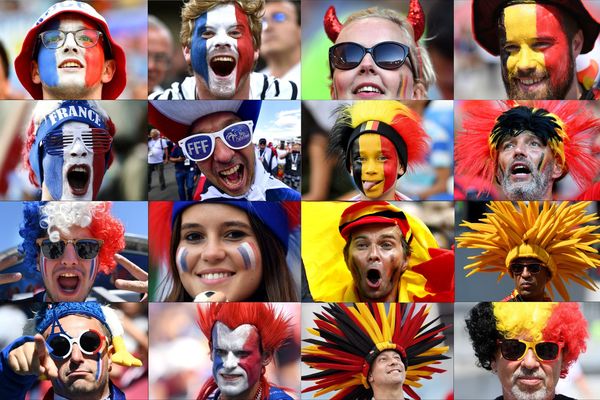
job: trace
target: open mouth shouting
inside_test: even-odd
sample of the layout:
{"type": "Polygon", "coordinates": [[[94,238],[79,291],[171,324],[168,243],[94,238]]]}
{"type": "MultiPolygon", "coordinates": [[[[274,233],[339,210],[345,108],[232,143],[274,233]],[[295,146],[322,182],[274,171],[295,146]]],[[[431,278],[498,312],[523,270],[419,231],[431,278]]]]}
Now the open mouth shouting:
{"type": "Polygon", "coordinates": [[[244,165],[240,163],[236,163],[224,169],[221,169],[217,174],[220,182],[224,189],[234,194],[234,195],[244,190],[245,189],[246,173],[246,169],[244,165]]]}
{"type": "Polygon", "coordinates": [[[77,164],[72,166],[68,168],[66,175],[67,180],[71,193],[75,196],[81,196],[85,195],[88,191],[91,179],[91,168],[86,164],[77,164]]]}
{"type": "Polygon", "coordinates": [[[82,279],[80,275],[76,273],[72,272],[62,272],[55,276],[56,286],[62,296],[72,296],[77,294],[82,284],[82,279]]]}
{"type": "Polygon", "coordinates": [[[511,179],[517,181],[522,181],[530,179],[532,174],[532,171],[529,163],[517,161],[512,164],[510,170],[511,179]]]}
{"type": "Polygon", "coordinates": [[[378,269],[372,268],[367,271],[366,278],[367,283],[368,287],[372,288],[373,289],[378,289],[381,285],[383,280],[381,274],[381,273],[378,269]]]}
{"type": "Polygon", "coordinates": [[[231,55],[215,55],[210,59],[209,64],[210,68],[213,72],[217,78],[228,78],[235,70],[237,63],[237,61],[235,57],[231,55]]]}
{"type": "Polygon", "coordinates": [[[352,90],[352,93],[355,97],[368,99],[385,95],[385,90],[379,86],[373,83],[361,83],[352,90]]]}

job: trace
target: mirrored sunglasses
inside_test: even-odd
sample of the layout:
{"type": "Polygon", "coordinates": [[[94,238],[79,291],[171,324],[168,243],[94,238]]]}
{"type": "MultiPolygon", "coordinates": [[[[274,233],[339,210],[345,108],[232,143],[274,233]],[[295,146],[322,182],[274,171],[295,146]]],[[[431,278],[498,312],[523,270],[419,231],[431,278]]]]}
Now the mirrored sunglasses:
{"type": "MultiPolygon", "coordinates": [[[[409,47],[401,43],[389,41],[380,43],[370,48],[366,48],[357,43],[349,42],[339,43],[329,48],[329,58],[331,69],[335,68],[343,70],[350,70],[359,66],[366,54],[370,54],[377,66],[387,70],[392,70],[400,68],[409,57],[409,47]]],[[[412,71],[412,64],[410,66],[412,71]]]]}
{"type": "Polygon", "coordinates": [[[66,359],[72,354],[73,344],[77,344],[81,352],[87,355],[93,355],[99,352],[102,348],[102,346],[106,339],[104,335],[97,331],[90,328],[89,330],[82,332],[79,336],[74,338],[63,332],[50,334],[46,340],[49,347],[49,352],[50,356],[56,359],[66,359]]]}
{"type": "Polygon", "coordinates": [[[41,142],[46,153],[55,156],[62,156],[64,149],[72,145],[78,136],[82,141],[87,150],[96,154],[102,154],[108,152],[111,147],[113,139],[107,130],[99,128],[91,128],[86,130],[74,131],[55,130],[50,132],[43,138],[41,142]]]}
{"type": "Polygon", "coordinates": [[[56,49],[61,48],[65,44],[67,36],[69,33],[74,35],[75,42],[79,47],[86,48],[94,47],[98,42],[103,33],[93,29],[80,29],[82,30],[74,31],[50,30],[40,33],[39,36],[44,46],[49,49],[56,49]]]}
{"type": "Polygon", "coordinates": [[[41,238],[36,241],[44,257],[48,259],[54,260],[62,257],[65,251],[67,244],[73,244],[77,255],[80,259],[87,260],[91,260],[97,256],[104,241],[97,239],[89,238],[69,240],[60,240],[54,243],[47,238],[41,238]]]}
{"type": "Polygon", "coordinates": [[[563,342],[542,341],[538,342],[531,342],[518,339],[505,339],[503,340],[499,340],[500,350],[504,359],[511,361],[518,361],[524,358],[527,351],[531,348],[536,356],[541,361],[553,361],[557,359],[564,344],[563,342]]]}
{"type": "Polygon", "coordinates": [[[203,161],[207,159],[213,154],[215,147],[216,139],[219,138],[225,145],[234,150],[238,150],[246,147],[251,143],[253,128],[253,121],[242,121],[228,126],[220,131],[212,133],[197,133],[186,137],[178,142],[185,156],[192,161],[203,161]]]}
{"type": "Polygon", "coordinates": [[[521,264],[517,263],[513,264],[510,264],[509,268],[513,275],[521,275],[523,272],[526,267],[528,271],[531,274],[538,274],[544,266],[543,264],[534,263],[528,264],[521,264]]]}

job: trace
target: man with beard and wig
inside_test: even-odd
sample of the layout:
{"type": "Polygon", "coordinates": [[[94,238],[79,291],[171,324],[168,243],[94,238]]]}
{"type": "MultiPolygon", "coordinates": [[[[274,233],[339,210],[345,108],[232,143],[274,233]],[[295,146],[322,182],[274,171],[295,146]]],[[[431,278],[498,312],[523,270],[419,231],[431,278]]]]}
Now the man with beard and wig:
{"type": "Polygon", "coordinates": [[[297,99],[299,90],[294,82],[276,79],[261,73],[252,72],[258,59],[261,41],[264,0],[190,0],[184,4],[181,12],[182,20],[180,38],[184,57],[193,75],[180,82],[175,82],[168,89],[151,94],[148,99],[155,100],[233,99],[297,99]]]}
{"type": "Polygon", "coordinates": [[[83,100],[58,100],[54,101],[39,101],[33,111],[32,118],[27,131],[27,140],[23,153],[23,161],[32,184],[41,189],[41,200],[94,200],[97,196],[104,176],[113,161],[112,143],[116,130],[112,120],[98,102],[83,100]]]}
{"type": "Polygon", "coordinates": [[[274,308],[270,303],[212,303],[198,306],[199,322],[200,328],[207,339],[210,350],[210,357],[213,363],[212,376],[204,383],[197,398],[199,400],[292,400],[291,396],[283,389],[268,382],[265,376],[265,367],[273,361],[274,354],[293,334],[290,319],[274,308]]]}
{"type": "Polygon", "coordinates": [[[575,59],[579,54],[584,54],[591,51],[600,31],[600,25],[589,13],[581,0],[472,0],[472,21],[475,40],[492,55],[500,57],[503,82],[509,99],[594,99],[600,97],[600,91],[594,89],[587,91],[576,80],[575,59]]]}
{"type": "Polygon", "coordinates": [[[124,50],[112,39],[107,22],[93,7],[84,2],[69,0],[55,3],[43,14],[36,21],[25,37],[21,51],[15,59],[15,70],[21,83],[34,99],[76,99],[80,100],[99,99],[115,100],[122,93],[126,85],[126,59],[124,50]]]}
{"type": "Polygon", "coordinates": [[[580,354],[586,351],[586,341],[588,337],[587,322],[577,303],[479,303],[469,311],[466,321],[467,329],[479,366],[496,374],[502,387],[502,394],[494,400],[575,400],[555,392],[559,378],[566,378],[570,368],[577,360],[580,354]]]}
{"type": "Polygon", "coordinates": [[[592,151],[593,142],[600,132],[600,121],[589,106],[583,102],[573,101],[468,101],[464,102],[463,129],[457,133],[455,154],[456,166],[455,173],[464,183],[477,186],[477,197],[483,193],[496,193],[495,200],[553,200],[554,184],[569,173],[579,189],[565,200],[590,199],[587,195],[598,188],[593,183],[600,171],[600,163],[592,151]]]}
{"type": "Polygon", "coordinates": [[[499,273],[498,281],[507,274],[514,282],[514,289],[503,301],[517,302],[522,301],[549,301],[555,298],[553,286],[565,301],[571,300],[567,288],[572,282],[592,291],[597,290],[598,286],[588,274],[588,270],[600,267],[600,256],[593,246],[600,243],[600,235],[596,232],[600,226],[590,223],[598,219],[597,213],[587,213],[586,209],[592,202],[578,202],[571,204],[567,202],[520,202],[516,205],[506,201],[493,201],[488,204],[489,212],[477,222],[465,222],[461,225],[471,229],[456,238],[458,247],[481,250],[480,254],[469,257],[473,262],[463,268],[469,271],[467,277],[479,272],[499,273]]]}
{"type": "Polygon", "coordinates": [[[142,362],[127,351],[123,337],[124,331],[122,324],[114,310],[94,302],[83,303],[73,302],[42,304],[41,309],[24,329],[23,336],[18,338],[0,352],[0,397],[4,399],[25,399],[28,391],[39,379],[50,379],[52,386],[43,397],[44,400],[61,399],[76,400],[80,399],[99,400],[126,400],[125,395],[109,378],[113,363],[127,367],[142,366],[142,362]]]}

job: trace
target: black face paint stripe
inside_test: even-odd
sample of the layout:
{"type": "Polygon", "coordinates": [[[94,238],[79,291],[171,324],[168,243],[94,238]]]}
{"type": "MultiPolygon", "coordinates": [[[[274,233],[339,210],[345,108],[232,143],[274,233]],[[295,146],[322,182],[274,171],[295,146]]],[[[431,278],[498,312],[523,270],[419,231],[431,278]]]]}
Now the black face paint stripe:
{"type": "Polygon", "coordinates": [[[355,162],[355,158],[360,155],[360,147],[357,138],[351,145],[351,164],[353,179],[356,186],[360,191],[364,193],[362,185],[362,162],[355,162]]]}

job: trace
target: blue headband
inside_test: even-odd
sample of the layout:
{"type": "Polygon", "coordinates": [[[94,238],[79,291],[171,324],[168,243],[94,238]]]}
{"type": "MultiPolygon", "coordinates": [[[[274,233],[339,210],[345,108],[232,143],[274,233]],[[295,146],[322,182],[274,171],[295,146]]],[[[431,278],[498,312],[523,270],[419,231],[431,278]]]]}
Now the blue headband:
{"type": "MultiPolygon", "coordinates": [[[[46,135],[65,123],[71,121],[81,122],[87,124],[93,128],[107,129],[105,121],[102,115],[97,111],[93,109],[88,101],[84,100],[64,100],[57,109],[47,114],[35,133],[35,141],[30,151],[29,156],[30,164],[40,185],[41,185],[43,180],[42,171],[42,161],[43,155],[40,154],[40,144],[46,135]]],[[[108,158],[111,152],[107,152],[108,158]]]]}
{"type": "Polygon", "coordinates": [[[192,205],[205,203],[224,204],[230,206],[239,208],[256,218],[268,228],[271,232],[279,241],[282,245],[285,252],[287,253],[288,247],[288,243],[290,232],[288,225],[288,219],[286,211],[279,202],[256,201],[252,202],[245,200],[220,200],[218,201],[205,201],[201,202],[195,201],[179,201],[173,202],[172,219],[171,227],[173,226],[177,217],[186,209],[192,205]]]}
{"type": "Polygon", "coordinates": [[[36,314],[34,319],[37,332],[42,333],[50,326],[57,323],[59,319],[63,318],[69,315],[81,315],[90,317],[96,319],[106,327],[108,332],[112,332],[105,318],[104,313],[99,303],[95,302],[61,302],[59,303],[52,303],[45,305],[43,309],[36,314]]]}

